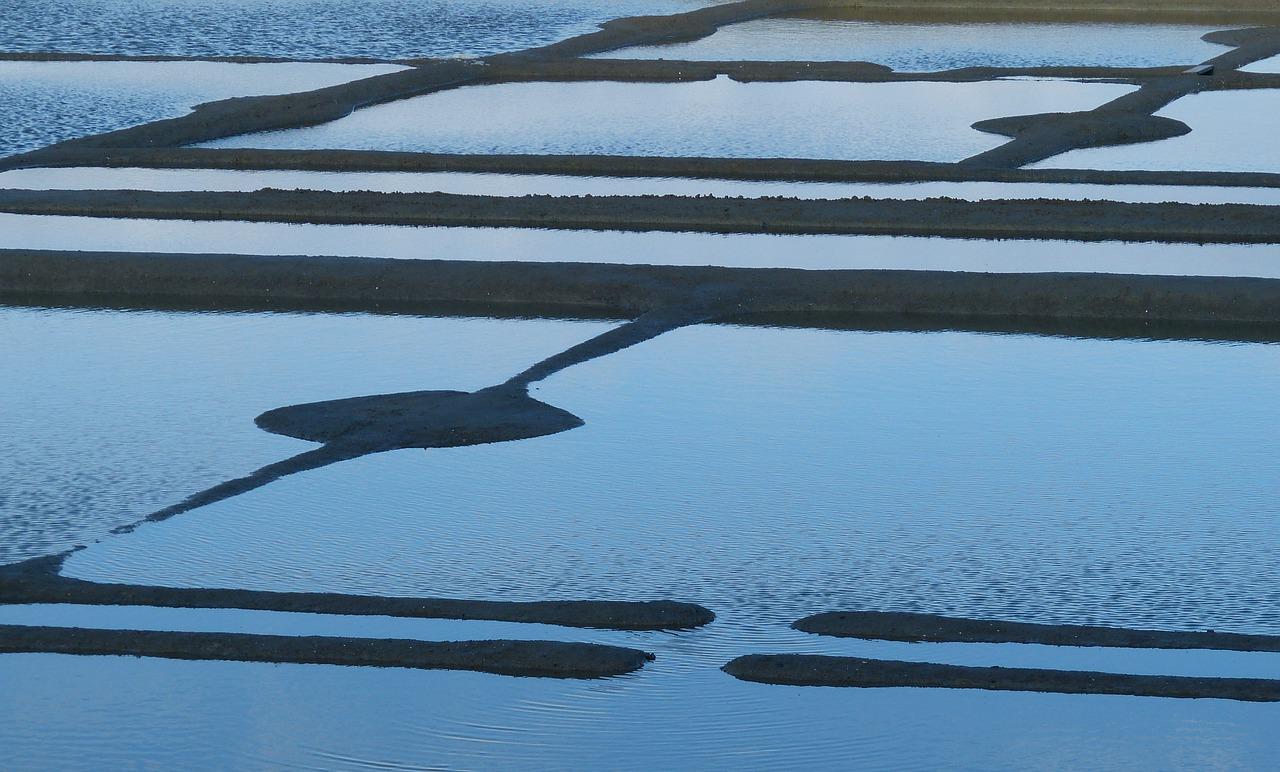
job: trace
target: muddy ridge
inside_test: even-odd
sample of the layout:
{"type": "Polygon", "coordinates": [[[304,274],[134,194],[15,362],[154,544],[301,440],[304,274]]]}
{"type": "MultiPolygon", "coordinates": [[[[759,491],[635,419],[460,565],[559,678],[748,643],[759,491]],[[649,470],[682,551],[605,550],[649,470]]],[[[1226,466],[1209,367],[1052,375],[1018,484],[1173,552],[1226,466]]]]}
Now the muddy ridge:
{"type": "Polygon", "coordinates": [[[467,155],[361,150],[284,150],[180,148],[128,148],[107,152],[68,149],[30,166],[185,169],[278,170],[349,172],[450,172],[632,177],[666,177],[774,181],[900,183],[920,181],[1113,184],[1118,185],[1280,187],[1280,174],[1263,172],[1119,171],[1071,169],[1017,169],[916,161],[870,161],[634,156],[534,155],[467,155]]]}
{"type": "Polygon", "coordinates": [[[1079,625],[1062,625],[956,618],[928,614],[880,612],[831,612],[806,617],[793,623],[793,629],[820,635],[877,640],[916,642],[1016,643],[1063,646],[1168,649],[1205,649],[1256,652],[1280,652],[1280,636],[1242,634],[1211,631],[1164,631],[1079,625]]]}
{"type": "Polygon", "coordinates": [[[1099,672],[993,667],[976,667],[815,655],[784,654],[774,655],[757,654],[742,656],[726,664],[723,670],[737,679],[768,684],[802,686],[950,688],[1078,694],[1101,694],[1177,698],[1210,698],[1260,702],[1280,702],[1280,680],[1112,674],[1099,672]]]}
{"type": "Polygon", "coordinates": [[[504,309],[538,304],[630,318],[663,306],[678,306],[705,294],[735,298],[736,307],[724,317],[748,314],[847,314],[908,316],[917,319],[1093,320],[1138,322],[1243,323],[1265,327],[1280,322],[1280,279],[1044,273],[1010,274],[884,270],[801,270],[560,263],[430,261],[340,257],[211,255],[0,250],[0,288],[32,298],[127,298],[291,306],[309,303],[375,311],[382,307],[429,310],[436,303],[466,303],[473,308],[504,309]]]}
{"type": "Polygon", "coordinates": [[[700,627],[713,621],[714,613],[697,604],[668,601],[551,601],[517,602],[318,593],[277,592],[208,588],[182,588],[98,583],[61,576],[59,572],[67,553],[0,567],[0,604],[60,604],[142,606],[177,608],[236,609],[341,615],[496,621],[621,630],[670,630],[700,627]]]}
{"type": "Polygon", "coordinates": [[[512,640],[433,642],[411,640],[338,637],[253,635],[237,633],[201,633],[0,625],[0,654],[25,653],[131,656],[187,660],[205,660],[459,670],[514,676],[585,679],[620,675],[638,670],[654,656],[639,650],[598,644],[512,640]]]}
{"type": "Polygon", "coordinates": [[[920,200],[854,199],[733,198],[669,196],[534,196],[509,197],[435,193],[395,193],[265,190],[250,192],[54,191],[0,190],[0,211],[18,214],[132,218],[303,223],[511,227],[633,231],[685,231],[735,233],[882,235],[970,238],[1103,240],[1205,243],[1280,243],[1280,222],[1275,207],[1246,204],[1137,203],[1032,199],[971,201],[941,198],[920,200]]]}

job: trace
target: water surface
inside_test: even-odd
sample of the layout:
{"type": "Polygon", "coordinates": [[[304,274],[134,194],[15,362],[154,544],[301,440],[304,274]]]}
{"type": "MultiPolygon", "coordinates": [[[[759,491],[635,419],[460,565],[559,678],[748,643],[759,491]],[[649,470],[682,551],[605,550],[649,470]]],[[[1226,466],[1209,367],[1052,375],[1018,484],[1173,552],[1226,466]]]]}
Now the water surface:
{"type": "Polygon", "coordinates": [[[1067,168],[1269,172],[1280,172],[1280,90],[1257,90],[1209,92],[1183,97],[1156,114],[1182,121],[1193,129],[1190,133],[1180,137],[1133,145],[1072,151],[1034,164],[1031,168],[1067,168]]]}
{"type": "Polygon", "coordinates": [[[1199,63],[1222,53],[1225,49],[1199,39],[1216,27],[1170,24],[998,22],[938,23],[907,23],[799,18],[772,18],[725,26],[711,36],[685,43],[637,47],[596,55],[600,58],[618,58],[729,61],[737,60],[870,61],[901,71],[933,71],[971,67],[1022,67],[1088,65],[1119,67],[1149,67],[1199,63]]]}
{"type": "MultiPolygon", "coordinates": [[[[1278,706],[1215,701],[895,689],[807,689],[740,683],[717,670],[732,655],[766,651],[820,652],[974,664],[1275,677],[1276,655],[1087,650],[1034,646],[915,645],[837,640],[790,631],[791,620],[822,609],[863,608],[1164,628],[1280,633],[1274,560],[1280,488],[1273,464],[1280,363],[1275,345],[1093,340],[959,333],[869,333],[704,326],[682,330],[553,376],[533,393],[586,419],[585,427],[537,440],[427,452],[399,451],[311,472],[94,546],[69,561],[69,575],[108,581],[508,598],[677,597],[706,603],[719,614],[712,626],[683,633],[614,633],[530,627],[529,636],[621,643],[655,651],[659,658],[637,674],[588,683],[388,670],[23,655],[0,657],[7,697],[0,697],[0,741],[34,765],[83,766],[76,749],[93,748],[95,762],[127,757],[164,764],[179,747],[201,766],[545,766],[718,768],[723,765],[1021,769],[1054,759],[1068,767],[1161,769],[1192,763],[1258,768],[1275,756],[1278,706]],[[279,703],[297,706],[277,721],[279,703]]],[[[163,628],[455,637],[481,628],[451,623],[298,615],[38,608],[4,610],[2,619],[163,628]]]]}
{"type": "Polygon", "coordinates": [[[175,489],[199,489],[307,447],[306,443],[262,432],[252,424],[256,414],[285,404],[374,393],[432,388],[474,389],[486,386],[600,329],[601,325],[540,321],[521,322],[356,315],[209,314],[60,310],[0,307],[0,360],[6,364],[0,383],[0,563],[62,550],[135,520],[169,501],[175,489]]]}
{"type": "Polygon", "coordinates": [[[522,228],[388,226],[126,219],[0,214],[0,248],[25,249],[276,255],[313,255],[415,259],[720,266],[761,268],[941,270],[988,272],[1079,272],[1169,275],[1243,276],[1280,278],[1280,245],[1236,244],[1214,245],[1033,240],[1000,240],[848,235],[718,234],[694,232],[557,230],[522,228]]]}
{"type": "Polygon", "coordinates": [[[1013,80],[976,83],[848,83],[828,82],[740,83],[723,76],[710,81],[684,83],[540,82],[471,86],[362,109],[343,119],[315,127],[238,136],[207,143],[203,146],[308,149],[366,149],[476,154],[555,154],[813,158],[956,161],[1001,145],[1008,139],[971,129],[975,121],[1010,115],[1091,109],[1134,90],[1128,85],[1058,81],[1013,80]]]}
{"type": "Polygon", "coordinates": [[[678,13],[713,4],[714,0],[411,0],[222,0],[196,3],[185,0],[7,0],[0,8],[0,50],[143,55],[218,56],[241,55],[302,58],[343,57],[410,58],[424,56],[477,56],[547,44],[569,36],[591,32],[603,21],[630,15],[678,13]]]}
{"type": "Polygon", "coordinates": [[[898,199],[955,198],[967,200],[1048,198],[1070,200],[1103,200],[1142,203],[1178,202],[1200,204],[1230,203],[1280,205],[1280,188],[973,182],[860,183],[637,177],[607,177],[525,174],[439,172],[324,172],[275,170],[164,169],[79,167],[75,168],[31,168],[0,172],[0,188],[47,190],[120,189],[164,191],[254,191],[267,188],[340,191],[425,192],[503,196],[544,195],[569,196],[651,195],[714,196],[755,198],[776,196],[806,199],[829,199],[863,197],[898,199]]]}
{"type": "Polygon", "coordinates": [[[166,118],[182,116],[198,103],[233,97],[305,91],[403,69],[392,65],[346,65],[307,63],[269,64],[237,64],[202,62],[34,62],[0,61],[0,156],[29,151],[57,142],[166,118]]]}

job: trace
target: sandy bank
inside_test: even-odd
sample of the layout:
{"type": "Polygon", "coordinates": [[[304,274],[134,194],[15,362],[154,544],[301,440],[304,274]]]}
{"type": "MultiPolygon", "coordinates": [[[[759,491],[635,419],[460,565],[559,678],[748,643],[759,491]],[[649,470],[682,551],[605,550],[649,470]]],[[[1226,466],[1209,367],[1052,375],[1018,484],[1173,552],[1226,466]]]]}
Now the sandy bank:
{"type": "Polygon", "coordinates": [[[1175,649],[1203,649],[1280,652],[1280,636],[1252,635],[1206,631],[1191,632],[1146,630],[1076,625],[1055,625],[955,618],[927,614],[872,612],[832,612],[810,616],[796,622],[791,626],[800,631],[822,635],[867,639],[918,642],[957,642],[1020,643],[1067,646],[1175,649]]]}

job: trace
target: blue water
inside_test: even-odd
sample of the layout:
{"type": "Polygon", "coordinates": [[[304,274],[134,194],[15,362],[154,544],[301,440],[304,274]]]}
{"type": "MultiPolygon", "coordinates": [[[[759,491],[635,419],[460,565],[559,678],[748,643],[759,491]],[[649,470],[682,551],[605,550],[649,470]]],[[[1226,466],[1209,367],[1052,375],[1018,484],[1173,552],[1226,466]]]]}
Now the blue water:
{"type": "Polygon", "coordinates": [[[679,13],[712,3],[698,0],[209,0],[6,0],[0,7],[0,51],[48,51],[112,54],[206,56],[244,55],[300,58],[345,57],[409,58],[428,56],[479,56],[552,43],[564,38],[593,31],[600,23],[626,15],[679,13]]]}
{"type": "Polygon", "coordinates": [[[249,65],[202,62],[26,62],[0,61],[0,156],[35,150],[56,142],[119,129],[151,121],[185,115],[198,103],[233,97],[305,91],[400,69],[393,65],[341,65],[308,63],[260,64],[249,65]]]}
{"type": "MultiPolygon", "coordinates": [[[[707,628],[679,633],[620,633],[489,624],[143,609],[3,609],[0,622],[442,638],[506,635],[622,643],[658,653],[640,673],[588,683],[463,673],[33,655],[0,656],[0,743],[17,769],[90,769],[136,765],[193,768],[795,768],[1020,769],[1052,763],[1073,768],[1265,767],[1280,749],[1273,731],[1280,705],[907,689],[803,689],[736,682],[718,668],[743,652],[804,651],[977,664],[1276,677],[1277,657],[1203,652],[1115,652],[1044,647],[881,644],[813,637],[786,628],[798,616],[835,608],[871,608],[1168,628],[1280,632],[1273,545],[1280,536],[1274,433],[1280,350],[1271,344],[1093,340],[961,333],[885,333],[695,326],[554,375],[533,393],[586,419],[585,427],[529,441],[446,450],[393,452],[298,475],[243,496],[97,543],[68,561],[68,575],[105,581],[505,598],[679,598],[705,603],[719,615],[707,628]]],[[[21,363],[3,383],[4,454],[27,463],[4,474],[29,485],[10,502],[46,501],[51,513],[92,495],[69,519],[15,529],[12,502],[4,514],[10,554],[91,538],[146,507],[173,502],[216,478],[311,446],[258,432],[250,421],[262,409],[299,401],[418,388],[478,388],[606,328],[608,324],[343,316],[6,310],[5,361],[21,363]]]]}

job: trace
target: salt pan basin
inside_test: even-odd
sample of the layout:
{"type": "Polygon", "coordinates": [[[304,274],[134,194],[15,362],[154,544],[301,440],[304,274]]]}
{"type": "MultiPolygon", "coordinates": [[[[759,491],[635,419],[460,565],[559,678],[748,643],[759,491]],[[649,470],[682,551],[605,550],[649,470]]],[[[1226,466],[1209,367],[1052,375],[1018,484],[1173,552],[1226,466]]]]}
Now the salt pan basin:
{"type": "Polygon", "coordinates": [[[557,83],[540,82],[471,86],[362,109],[343,119],[315,127],[246,135],[214,141],[202,146],[227,148],[366,149],[475,154],[554,154],[808,158],[957,161],[1002,145],[1007,138],[972,130],[975,121],[1011,115],[1091,109],[1135,90],[1129,85],[1024,79],[973,83],[840,83],[834,82],[740,83],[723,76],[710,81],[672,84],[597,82],[557,83]]]}

